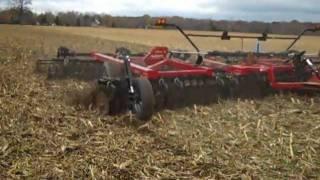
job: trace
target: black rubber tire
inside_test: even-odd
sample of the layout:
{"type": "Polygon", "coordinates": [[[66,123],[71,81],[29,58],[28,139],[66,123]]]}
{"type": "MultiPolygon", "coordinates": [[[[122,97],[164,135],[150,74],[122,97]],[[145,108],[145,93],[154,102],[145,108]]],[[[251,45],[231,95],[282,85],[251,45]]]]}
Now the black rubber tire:
{"type": "Polygon", "coordinates": [[[146,121],[150,120],[154,112],[155,100],[153,89],[151,84],[149,80],[145,78],[138,78],[133,80],[133,85],[135,90],[137,94],[137,99],[134,105],[135,114],[137,118],[138,119],[142,121],[146,121]]]}

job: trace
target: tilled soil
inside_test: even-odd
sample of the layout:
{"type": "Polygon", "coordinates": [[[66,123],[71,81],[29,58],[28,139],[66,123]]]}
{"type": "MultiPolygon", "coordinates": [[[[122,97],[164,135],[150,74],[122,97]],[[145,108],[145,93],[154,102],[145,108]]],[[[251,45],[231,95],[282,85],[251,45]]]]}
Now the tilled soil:
{"type": "MultiPolygon", "coordinates": [[[[320,100],[319,96],[310,97],[301,95],[285,94],[274,95],[261,100],[239,100],[221,101],[208,106],[195,106],[183,108],[175,111],[164,110],[155,115],[151,121],[145,124],[140,123],[128,114],[113,117],[107,116],[101,116],[93,110],[69,103],[78,92],[85,92],[86,88],[91,87],[88,83],[72,80],[48,81],[44,75],[34,74],[34,64],[40,50],[31,45],[34,40],[22,37],[1,38],[0,64],[0,179],[7,179],[19,178],[98,179],[236,179],[318,179],[320,175],[320,100]]],[[[112,46],[113,42],[104,42],[104,46],[112,46]]],[[[63,38],[77,39],[67,36],[63,38]]]]}

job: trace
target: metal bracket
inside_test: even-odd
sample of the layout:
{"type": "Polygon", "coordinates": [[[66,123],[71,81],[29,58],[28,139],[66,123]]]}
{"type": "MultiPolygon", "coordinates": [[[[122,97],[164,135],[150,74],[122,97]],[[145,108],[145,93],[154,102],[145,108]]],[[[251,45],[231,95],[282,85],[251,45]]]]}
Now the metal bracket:
{"type": "Polygon", "coordinates": [[[128,108],[130,111],[134,113],[134,106],[137,96],[136,98],[136,93],[133,84],[133,78],[132,73],[130,67],[131,67],[130,65],[131,61],[129,56],[128,55],[122,58],[124,62],[125,70],[126,77],[125,78],[126,81],[128,86],[129,103],[128,104],[129,107],[128,108]]]}

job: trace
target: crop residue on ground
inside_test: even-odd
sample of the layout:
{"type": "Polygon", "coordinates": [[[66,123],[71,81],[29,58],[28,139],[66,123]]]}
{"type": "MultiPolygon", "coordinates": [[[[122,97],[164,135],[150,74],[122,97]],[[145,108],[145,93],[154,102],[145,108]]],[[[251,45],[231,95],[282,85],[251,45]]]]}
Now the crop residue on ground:
{"type": "Polygon", "coordinates": [[[59,45],[71,46],[76,49],[87,51],[94,48],[100,51],[112,51],[119,46],[125,46],[138,51],[146,50],[146,46],[134,44],[121,43],[84,36],[59,34],[45,31],[28,36],[30,29],[16,33],[1,30],[0,39],[0,179],[6,179],[35,177],[39,178],[57,178],[68,179],[72,178],[109,179],[158,179],[162,178],[169,179],[197,178],[210,179],[256,179],[260,178],[283,179],[317,179],[320,175],[320,96],[309,97],[289,94],[277,95],[254,101],[238,100],[223,101],[209,106],[194,106],[174,111],[166,110],[155,115],[151,122],[144,124],[138,123],[128,115],[116,117],[99,117],[96,112],[69,105],[65,100],[69,92],[87,87],[86,83],[72,80],[54,81],[47,81],[45,76],[33,73],[36,57],[47,54],[52,55],[59,45]]]}

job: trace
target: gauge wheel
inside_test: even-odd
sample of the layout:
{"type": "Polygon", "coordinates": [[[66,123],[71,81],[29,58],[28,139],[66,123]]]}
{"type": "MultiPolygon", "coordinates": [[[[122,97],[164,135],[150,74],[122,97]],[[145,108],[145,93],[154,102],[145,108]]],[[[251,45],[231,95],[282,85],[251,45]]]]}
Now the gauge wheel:
{"type": "Polygon", "coordinates": [[[133,85],[135,92],[135,98],[133,106],[135,115],[136,115],[137,119],[141,120],[142,121],[146,121],[150,120],[154,112],[154,108],[155,102],[154,94],[152,86],[149,80],[145,78],[138,78],[133,80],[133,85]]]}

